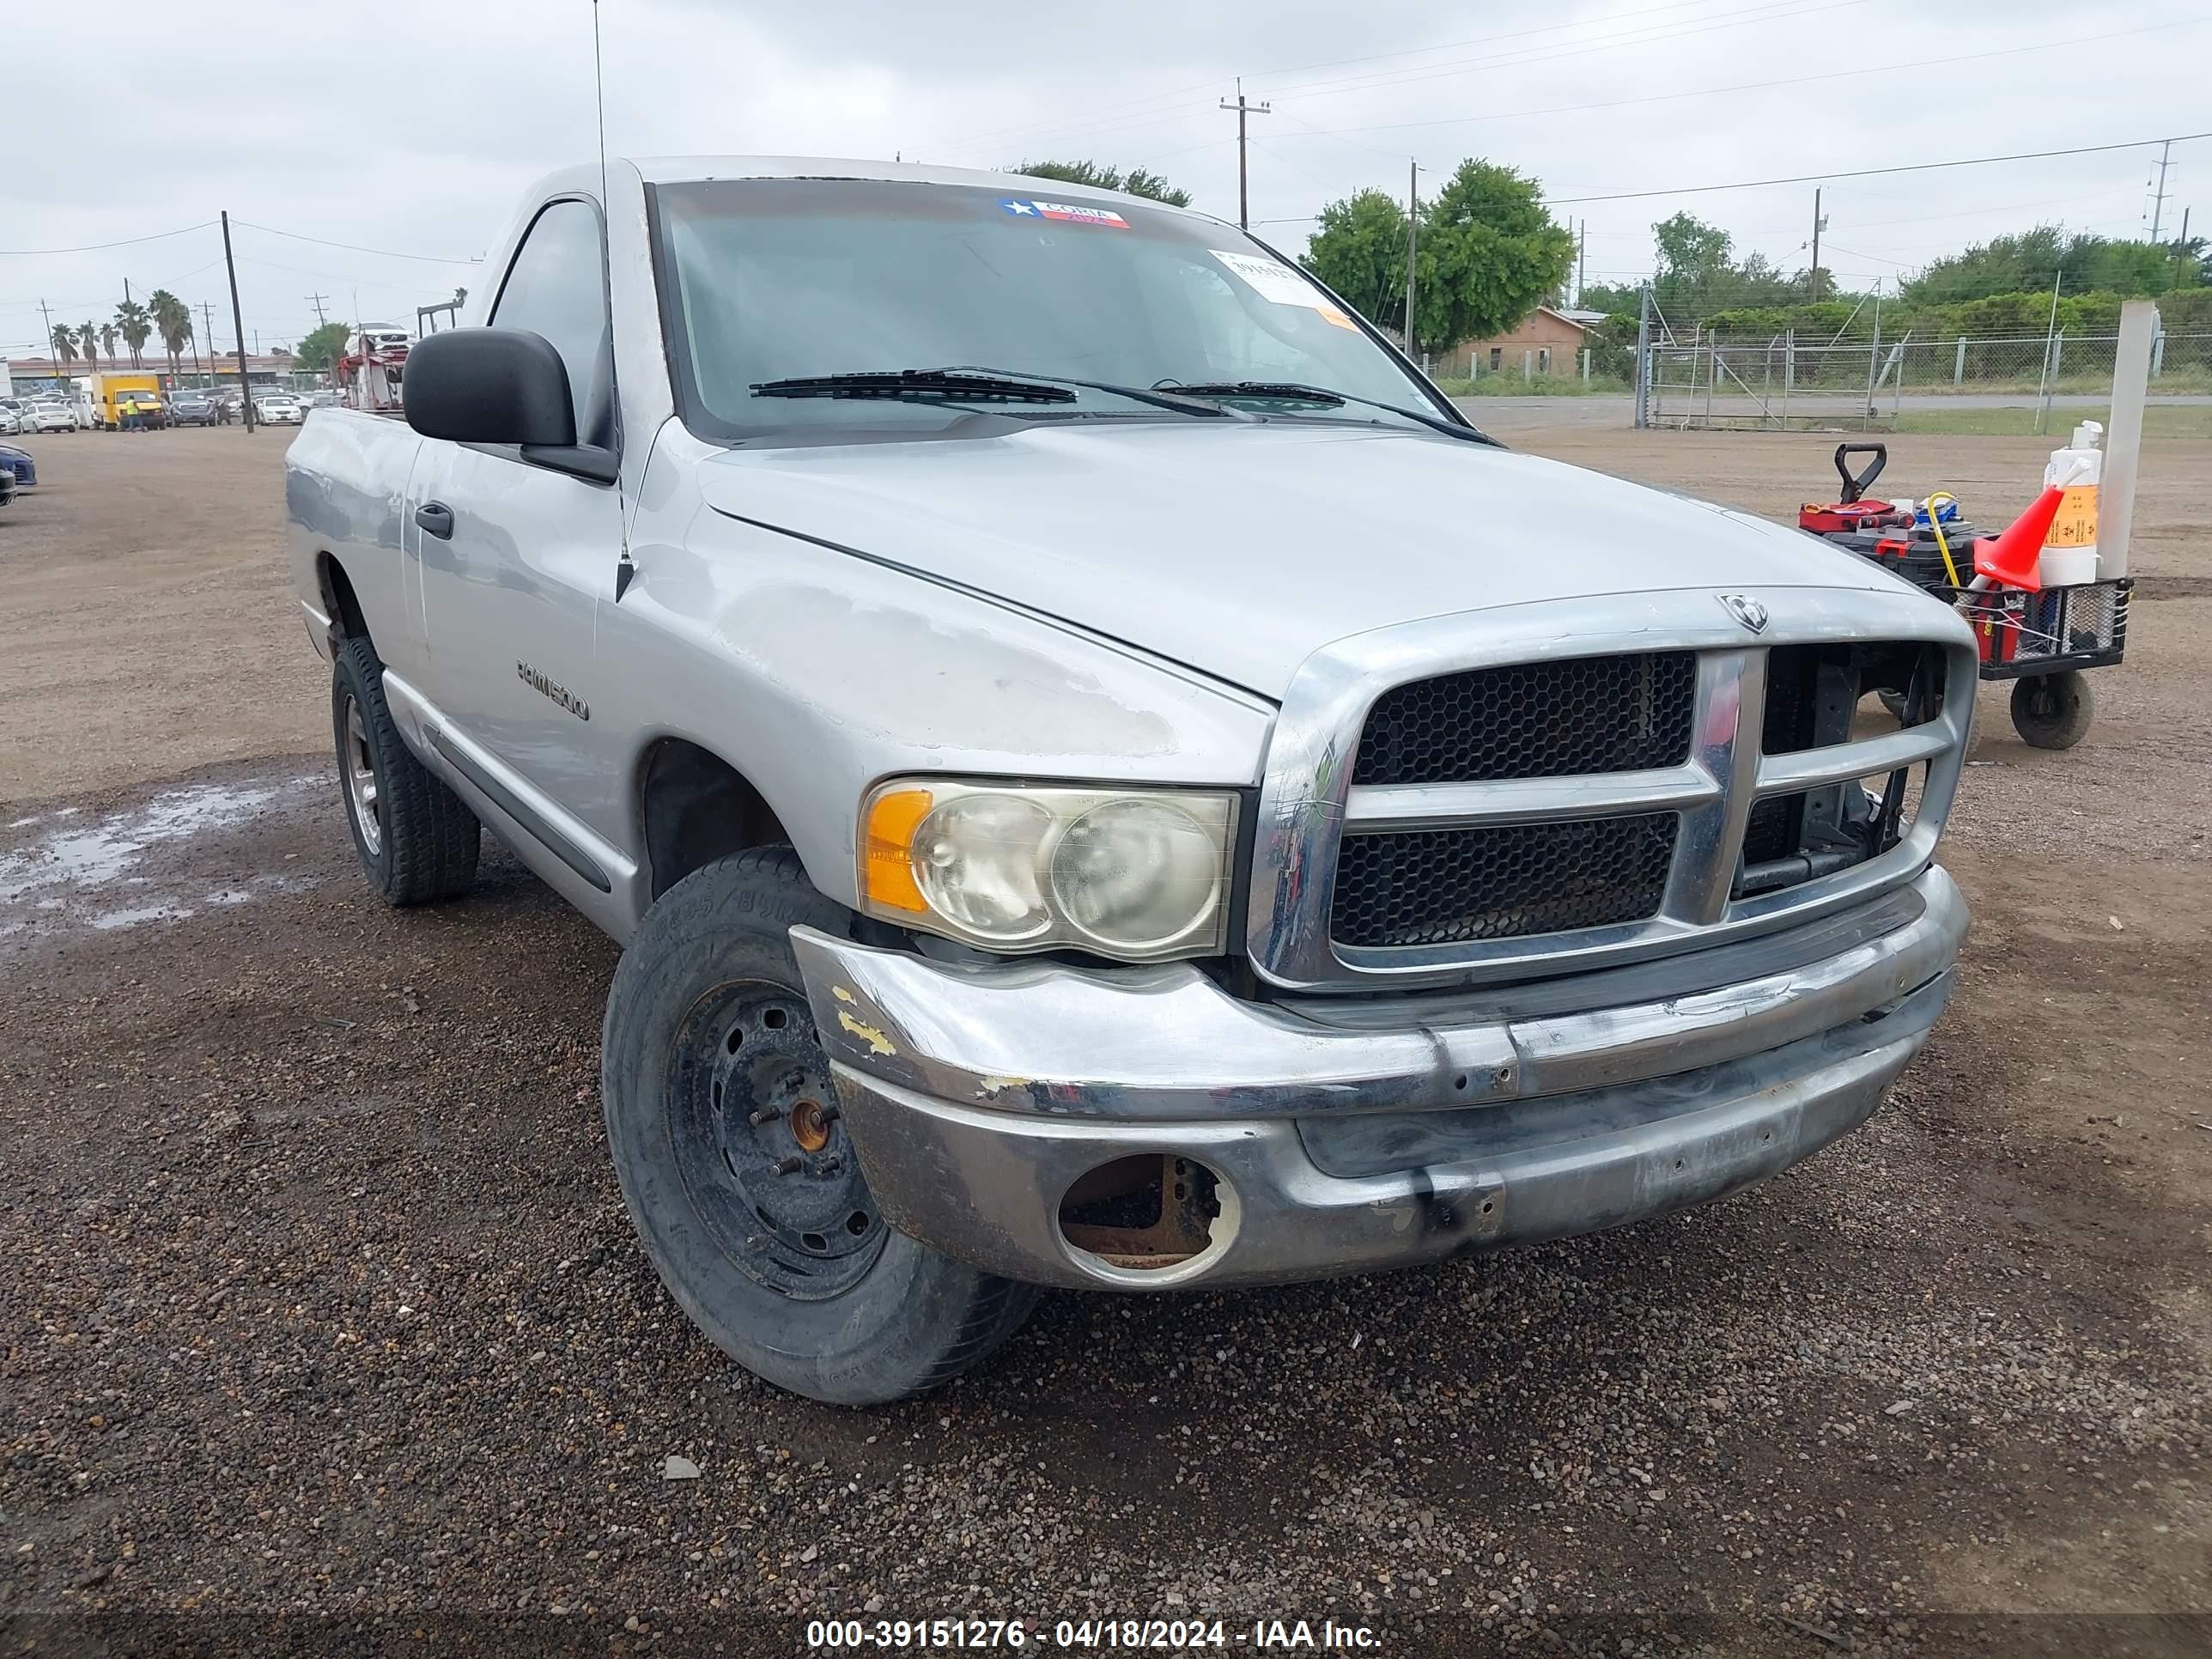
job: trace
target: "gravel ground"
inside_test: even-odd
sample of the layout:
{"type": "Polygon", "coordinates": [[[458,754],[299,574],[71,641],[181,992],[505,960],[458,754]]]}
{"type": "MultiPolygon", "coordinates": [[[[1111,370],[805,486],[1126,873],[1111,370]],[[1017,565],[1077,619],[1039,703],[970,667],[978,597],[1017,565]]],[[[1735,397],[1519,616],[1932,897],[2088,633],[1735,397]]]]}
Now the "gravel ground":
{"type": "MultiPolygon", "coordinates": [[[[2211,1330],[2207,908],[2212,444],[2151,447],[2136,634],[2089,741],[2067,756],[2027,750],[1990,700],[1948,860],[1969,890],[1978,923],[1952,1012],[1873,1124],[1814,1161],[1736,1200],[1623,1232],[1383,1278],[1278,1291],[1139,1300],[1056,1294],[994,1363],[933,1398],[867,1413],[797,1401],[735,1370],[682,1322],[633,1242],[607,1163],[597,1102],[597,1030],[615,949],[501,853],[468,902],[401,915],[378,906],[355,873],[325,750],[325,690],[275,569],[279,441],[225,430],[40,442],[48,483],[0,524],[0,570],[17,599],[0,631],[0,1633],[40,1651],[237,1651],[325,1637],[337,1651],[580,1647],[782,1651],[804,1639],[787,1616],[1212,1617],[1362,1623],[1389,1652],[2201,1653],[2212,1646],[2211,1330]]],[[[1817,487],[1832,441],[1630,434],[1573,426],[1511,434],[1520,443],[1775,513],[1817,487]]],[[[1965,494],[2025,487],[2040,466],[2033,441],[1900,441],[1893,471],[1965,494]]]]}

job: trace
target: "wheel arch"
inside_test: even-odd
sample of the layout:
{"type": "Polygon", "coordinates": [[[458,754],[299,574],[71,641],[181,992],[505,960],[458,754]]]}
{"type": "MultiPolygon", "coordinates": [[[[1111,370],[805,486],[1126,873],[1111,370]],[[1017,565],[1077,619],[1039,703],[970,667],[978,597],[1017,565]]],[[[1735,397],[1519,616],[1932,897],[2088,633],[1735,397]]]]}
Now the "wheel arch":
{"type": "Polygon", "coordinates": [[[372,636],[351,579],[334,554],[326,550],[318,552],[315,560],[315,577],[325,614],[330,618],[335,639],[360,638],[368,641],[372,636]]]}
{"type": "Polygon", "coordinates": [[[649,901],[655,900],[684,877],[713,861],[753,848],[791,842],[791,836],[767,797],[742,770],[714,750],[688,738],[665,735],[646,744],[635,770],[635,799],[649,901]]]}

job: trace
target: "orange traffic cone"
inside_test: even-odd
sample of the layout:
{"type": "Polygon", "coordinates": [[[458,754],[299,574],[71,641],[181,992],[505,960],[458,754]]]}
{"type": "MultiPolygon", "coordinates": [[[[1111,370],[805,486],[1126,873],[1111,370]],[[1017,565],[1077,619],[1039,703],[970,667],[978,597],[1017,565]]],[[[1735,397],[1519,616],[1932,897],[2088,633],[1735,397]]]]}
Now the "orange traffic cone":
{"type": "Polygon", "coordinates": [[[1978,574],[2003,585],[2032,592],[2040,592],[2039,562],[2044,542],[2057,514],[2065,492],[2059,485],[2047,487],[2028,509],[1995,538],[1977,540],[1974,550],[1974,568],[1978,574]]]}

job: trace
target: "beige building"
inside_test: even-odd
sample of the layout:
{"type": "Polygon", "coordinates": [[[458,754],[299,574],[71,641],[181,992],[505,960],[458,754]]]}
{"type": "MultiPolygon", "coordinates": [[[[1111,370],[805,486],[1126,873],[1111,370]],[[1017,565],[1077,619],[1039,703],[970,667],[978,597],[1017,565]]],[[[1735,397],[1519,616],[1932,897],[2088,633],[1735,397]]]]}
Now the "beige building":
{"type": "Polygon", "coordinates": [[[1510,332],[1455,346],[1435,360],[1435,373],[1445,377],[1465,378],[1496,373],[1518,377],[1527,374],[1564,376],[1580,374],[1580,359],[1590,327],[1603,318],[1601,313],[1565,311],[1545,306],[1534,309],[1510,332]]]}

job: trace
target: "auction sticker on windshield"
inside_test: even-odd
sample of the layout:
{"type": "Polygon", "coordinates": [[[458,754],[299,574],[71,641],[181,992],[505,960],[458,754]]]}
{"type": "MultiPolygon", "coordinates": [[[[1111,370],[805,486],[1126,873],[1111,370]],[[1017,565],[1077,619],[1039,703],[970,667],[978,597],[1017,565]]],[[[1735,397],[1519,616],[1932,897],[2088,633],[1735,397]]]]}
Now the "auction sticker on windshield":
{"type": "Polygon", "coordinates": [[[1318,289],[1292,269],[1273,259],[1231,251],[1211,249],[1212,256],[1261,295],[1273,303],[1315,309],[1327,320],[1346,328],[1354,327],[1350,319],[1318,289]]]}
{"type": "Polygon", "coordinates": [[[1128,228],[1127,220],[1117,212],[1097,207],[1029,199],[1005,198],[999,204],[1006,213],[1018,216],[1031,217],[1058,222],[1080,223],[1121,228],[1128,228]]]}

